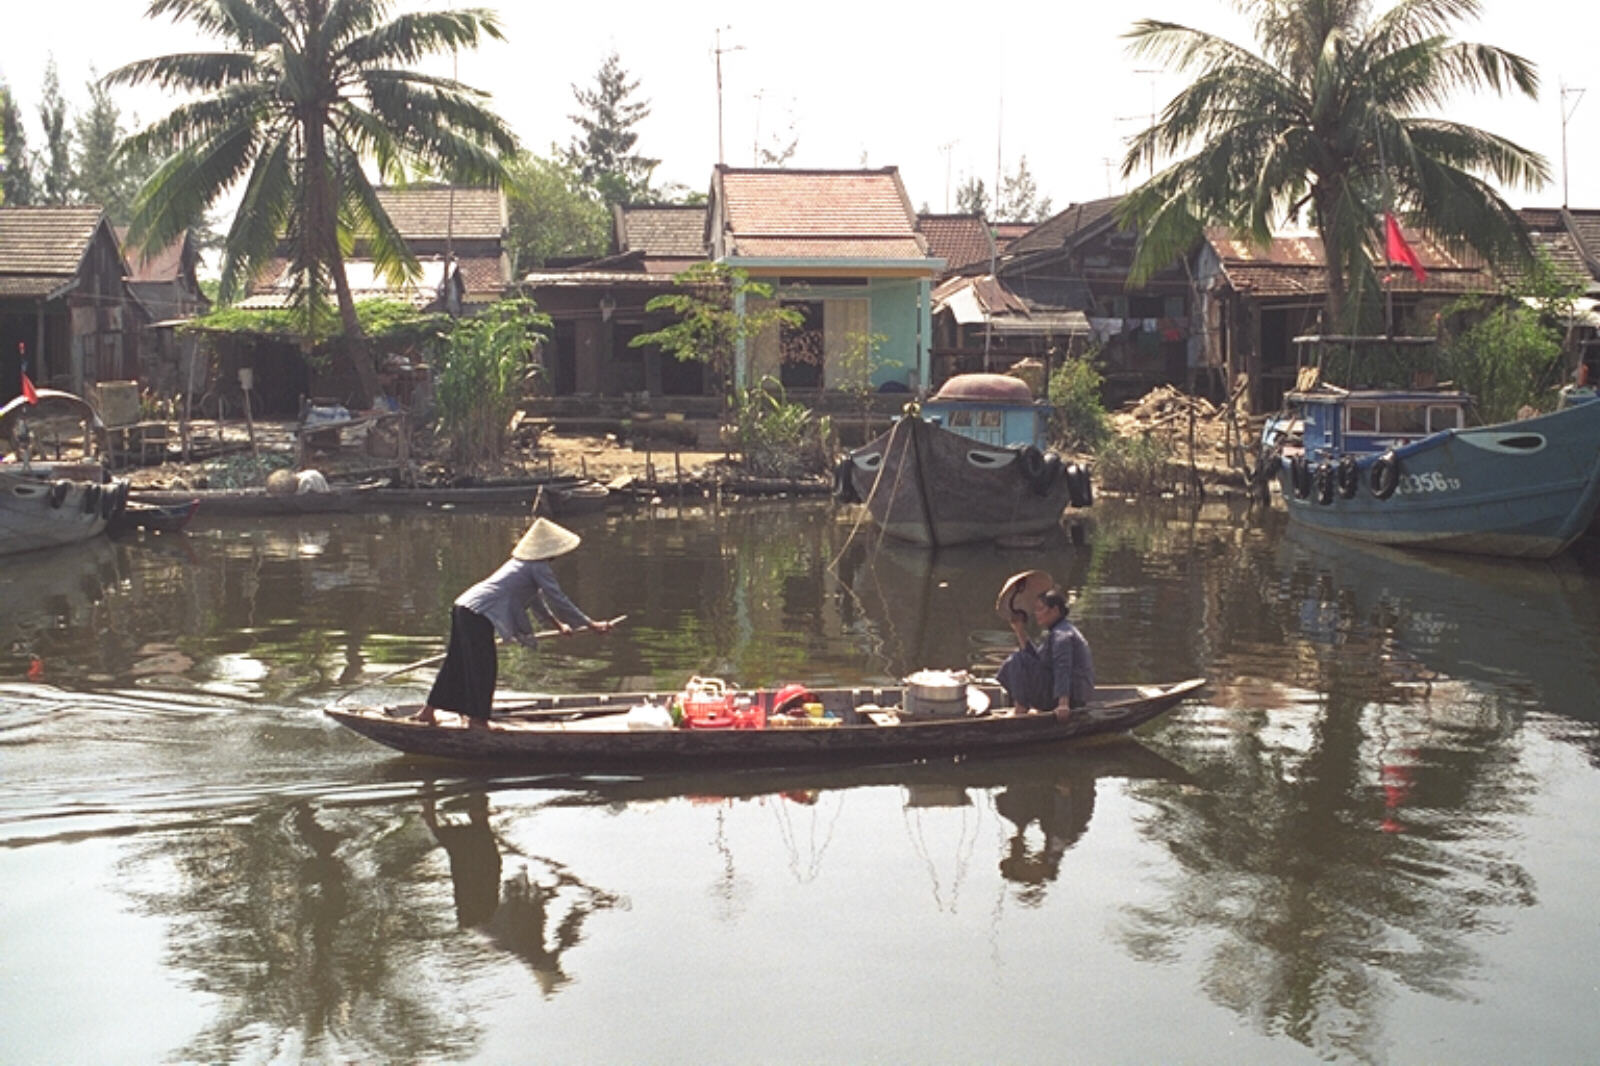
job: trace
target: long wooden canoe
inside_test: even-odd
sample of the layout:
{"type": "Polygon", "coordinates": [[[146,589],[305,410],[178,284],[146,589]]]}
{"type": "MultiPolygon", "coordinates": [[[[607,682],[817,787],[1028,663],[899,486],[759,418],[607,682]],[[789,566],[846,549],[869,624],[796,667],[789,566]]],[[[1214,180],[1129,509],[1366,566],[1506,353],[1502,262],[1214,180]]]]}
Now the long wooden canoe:
{"type": "MultiPolygon", "coordinates": [[[[1036,748],[1054,743],[1125,733],[1161,715],[1203,687],[1204,678],[1168,684],[1100,687],[1095,701],[1061,721],[1051,714],[1011,714],[1007,708],[954,718],[902,717],[902,688],[851,688],[811,690],[836,725],[749,729],[632,729],[629,709],[648,703],[664,706],[671,693],[639,693],[537,697],[498,707],[489,729],[467,729],[451,716],[431,725],[412,720],[417,705],[328,707],[326,714],[353,731],[408,755],[512,764],[528,768],[586,771],[686,768],[693,766],[771,766],[888,763],[1036,748]]],[[[974,686],[996,706],[1005,698],[994,686],[974,686]]],[[[747,692],[756,705],[767,706],[771,693],[747,692]]]]}

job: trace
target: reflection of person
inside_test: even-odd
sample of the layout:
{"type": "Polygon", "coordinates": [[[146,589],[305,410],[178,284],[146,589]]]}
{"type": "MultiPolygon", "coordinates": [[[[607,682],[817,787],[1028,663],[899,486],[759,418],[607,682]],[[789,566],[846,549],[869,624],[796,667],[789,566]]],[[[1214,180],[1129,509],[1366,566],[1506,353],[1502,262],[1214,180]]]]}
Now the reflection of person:
{"type": "Polygon", "coordinates": [[[1067,620],[1068,608],[1065,594],[1051,586],[1033,599],[1033,618],[1043,631],[1038,644],[1029,641],[1025,613],[1018,607],[1013,608],[1009,622],[1020,647],[1008,657],[996,677],[1019,713],[1031,710],[1052,710],[1059,719],[1066,720],[1074,708],[1082,707],[1093,697],[1094,681],[1092,658],[1087,641],[1072,623],[1067,620]]]}
{"type": "MultiPolygon", "coordinates": [[[[1057,879],[1063,854],[1082,836],[1092,816],[1095,797],[1095,784],[1092,774],[1077,780],[1065,780],[1052,784],[1026,784],[1009,786],[995,800],[996,810],[1016,826],[1007,853],[998,864],[1004,879],[1027,886],[1042,886],[1057,879]],[[1043,846],[1035,850],[1028,847],[1027,830],[1036,820],[1043,835],[1043,846]]],[[[1024,899],[1034,899],[1040,895],[1037,890],[1024,892],[1024,899]]]]}
{"type": "Polygon", "coordinates": [[[470,928],[484,925],[493,917],[499,902],[501,863],[500,853],[489,823],[487,793],[475,792],[467,798],[468,820],[464,823],[438,821],[432,794],[424,795],[422,819],[448,855],[459,927],[470,928]]]}
{"type": "Polygon", "coordinates": [[[537,645],[528,610],[566,635],[579,626],[604,631],[611,627],[609,622],[593,621],[563,593],[548,561],[578,547],[580,536],[545,518],[537,518],[513,549],[510,559],[490,576],[467,589],[454,602],[446,656],[418,720],[430,724],[436,721],[436,709],[450,710],[465,716],[472,728],[487,728],[497,681],[498,664],[494,636],[532,648],[537,645]]]}

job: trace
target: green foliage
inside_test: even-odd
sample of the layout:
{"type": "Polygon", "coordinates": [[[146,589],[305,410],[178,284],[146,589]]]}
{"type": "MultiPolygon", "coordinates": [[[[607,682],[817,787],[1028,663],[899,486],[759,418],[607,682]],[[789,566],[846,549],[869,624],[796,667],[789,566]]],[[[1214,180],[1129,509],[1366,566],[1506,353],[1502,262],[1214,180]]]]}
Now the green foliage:
{"type": "Polygon", "coordinates": [[[1052,198],[1039,196],[1037,184],[1028,166],[1026,155],[1019,157],[1017,168],[1012,174],[1004,175],[1001,181],[995,217],[1001,220],[1023,222],[1041,222],[1051,215],[1052,198]]]}
{"type": "Polygon", "coordinates": [[[35,195],[30,157],[27,147],[22,115],[14,96],[4,83],[0,81],[0,138],[4,145],[3,171],[0,175],[0,201],[13,206],[32,205],[35,195]]]}
{"type": "Polygon", "coordinates": [[[1253,49],[1204,32],[1154,18],[1138,21],[1126,36],[1135,60],[1163,62],[1195,79],[1166,106],[1158,122],[1135,137],[1122,165],[1125,178],[1151,167],[1155,175],[1121,201],[1119,221],[1140,233],[1131,279],[1138,284],[1190,251],[1206,226],[1220,226],[1265,245],[1275,226],[1298,222],[1303,210],[1319,235],[1329,267],[1325,331],[1347,331],[1346,293],[1377,294],[1373,255],[1383,253],[1383,210],[1390,209],[1448,243],[1470,246],[1496,264],[1525,262],[1531,247],[1515,212],[1496,191],[1496,186],[1540,187],[1550,176],[1544,157],[1487,131],[1437,117],[1457,90],[1489,89],[1536,95],[1538,75],[1528,60],[1496,47],[1459,42],[1446,35],[1451,23],[1477,15],[1479,0],[1422,0],[1375,11],[1367,0],[1236,0],[1258,39],[1253,49]]]}
{"type": "Polygon", "coordinates": [[[522,153],[509,166],[510,181],[506,188],[509,214],[508,244],[518,276],[557,257],[597,256],[605,254],[609,246],[610,220],[605,205],[585,188],[577,172],[563,162],[522,153]]]}
{"type": "Polygon", "coordinates": [[[989,198],[984,182],[976,177],[970,177],[958,186],[956,193],[956,208],[958,213],[978,215],[988,217],[989,198]]]}
{"type": "Polygon", "coordinates": [[[879,362],[878,353],[888,339],[886,334],[874,332],[851,332],[845,335],[843,350],[829,356],[836,371],[837,390],[855,398],[860,411],[864,432],[870,414],[872,397],[876,391],[872,383],[872,374],[875,368],[889,369],[904,366],[899,360],[879,362]]]}
{"type": "MultiPolygon", "coordinates": [[[[324,305],[308,335],[302,311],[287,309],[251,310],[217,306],[205,315],[184,322],[177,327],[180,331],[200,333],[220,333],[303,339],[309,338],[315,347],[338,335],[341,325],[332,309],[324,305]]],[[[386,349],[420,343],[450,333],[457,320],[443,313],[422,313],[403,301],[374,299],[357,302],[356,309],[363,333],[386,349]]]]}
{"type": "Polygon", "coordinates": [[[698,360],[707,364],[714,380],[724,391],[729,387],[738,346],[767,329],[801,325],[800,313],[774,305],[753,308],[750,301],[771,299],[773,290],[769,285],[751,280],[744,271],[719,263],[698,263],[675,277],[681,291],[657,295],[645,305],[650,312],[670,311],[678,316],[675,322],[659,330],[634,336],[629,347],[658,346],[682,361],[698,360]],[[744,313],[737,311],[741,298],[744,302],[744,313]]]}
{"type": "Polygon", "coordinates": [[[41,159],[40,203],[58,205],[70,202],[73,183],[71,156],[72,132],[66,127],[66,104],[61,92],[56,64],[53,57],[47,61],[38,116],[45,133],[45,151],[41,159]]]}
{"type": "Polygon", "coordinates": [[[116,149],[125,134],[118,105],[107,88],[95,79],[87,84],[90,102],[88,109],[77,115],[74,127],[73,185],[81,201],[102,206],[113,225],[126,225],[131,218],[134,196],[155,169],[156,161],[147,154],[119,154],[116,149]]]}
{"type": "Polygon", "coordinates": [[[1488,308],[1475,323],[1441,343],[1440,368],[1449,379],[1473,396],[1478,414],[1487,423],[1512,419],[1524,405],[1547,410],[1554,406],[1554,397],[1549,387],[1554,382],[1562,353],[1560,330],[1543,319],[1538,311],[1520,303],[1500,303],[1488,308]]]}
{"type": "Polygon", "coordinates": [[[525,298],[498,302],[475,318],[461,320],[451,332],[438,355],[436,397],[440,427],[450,439],[453,460],[469,468],[489,463],[504,453],[508,424],[522,396],[525,385],[538,371],[530,359],[538,344],[548,335],[552,320],[525,298]]]}
{"type": "Polygon", "coordinates": [[[583,112],[569,117],[581,130],[566,151],[565,162],[606,206],[650,199],[650,179],[659,161],[633,152],[639,136],[633,128],[650,114],[649,101],[629,101],[639,85],[621,68],[619,55],[613,50],[596,74],[594,89],[571,88],[583,112]]]}
{"type": "Polygon", "coordinates": [[[1170,485],[1169,465],[1174,459],[1171,440],[1160,434],[1142,434],[1138,436],[1109,438],[1097,454],[1094,469],[1095,479],[1102,488],[1110,491],[1147,495],[1165,491],[1170,485]]]}
{"type": "Polygon", "coordinates": [[[815,418],[810,409],[801,404],[789,402],[783,386],[769,375],[752,387],[736,391],[734,398],[734,437],[745,467],[752,474],[771,477],[795,477],[828,469],[832,428],[829,418],[815,418]]]}
{"type": "Polygon", "coordinates": [[[365,241],[380,275],[395,285],[417,278],[421,267],[382,206],[366,171],[369,162],[381,180],[402,181],[416,168],[467,183],[501,184],[506,173],[500,159],[516,152],[515,138],[474,89],[449,78],[405,69],[428,55],[474,47],[482,37],[501,38],[496,16],[478,9],[404,13],[391,19],[386,0],[342,0],[338,3],[279,4],[276,0],[233,0],[223,5],[187,0],[156,0],[149,12],[189,23],[221,43],[209,51],[161,56],[126,65],[104,79],[109,86],[152,84],[187,99],[166,116],[123,143],[123,152],[164,159],[135,200],[129,240],[136,248],[160,249],[202,220],[206,210],[242,180],[245,186],[224,245],[220,296],[227,303],[279,256],[280,239],[287,242],[296,300],[309,330],[315,327],[316,307],[334,293],[347,343],[338,347],[359,382],[357,402],[368,400],[377,383],[345,277],[344,260],[358,235],[365,241]]]}
{"type": "Polygon", "coordinates": [[[1094,351],[1079,357],[1069,358],[1052,374],[1048,384],[1048,399],[1055,408],[1052,429],[1053,438],[1067,449],[1077,451],[1094,451],[1110,436],[1108,416],[1100,397],[1103,378],[1093,363],[1094,351]]]}

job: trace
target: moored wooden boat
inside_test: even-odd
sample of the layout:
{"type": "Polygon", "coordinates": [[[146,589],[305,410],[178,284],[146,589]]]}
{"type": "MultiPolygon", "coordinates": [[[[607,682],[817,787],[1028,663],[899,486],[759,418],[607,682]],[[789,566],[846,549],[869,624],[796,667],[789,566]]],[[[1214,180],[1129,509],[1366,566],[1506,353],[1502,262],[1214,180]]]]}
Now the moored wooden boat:
{"type": "Polygon", "coordinates": [[[852,497],[862,501],[873,519],[889,536],[934,547],[1037,534],[1057,526],[1068,503],[1086,507],[1091,499],[1087,473],[1031,446],[1010,447],[982,442],[910,416],[900,419],[888,432],[849,455],[839,477],[848,478],[852,497]]]}
{"type": "MultiPolygon", "coordinates": [[[[903,716],[903,688],[852,688],[811,690],[825,715],[836,716],[784,728],[631,728],[631,709],[645,704],[663,707],[670,693],[641,693],[537,697],[499,708],[488,729],[470,729],[454,723],[427,725],[409,718],[418,707],[328,707],[326,713],[347,728],[406,754],[582,772],[611,770],[678,769],[694,766],[771,766],[886,763],[1032,749],[1061,742],[1126,733],[1171,709],[1203,687],[1203,678],[1170,684],[1101,687],[1094,702],[1061,721],[1051,714],[1016,715],[1003,710],[952,717],[903,716]]],[[[994,704],[1004,700],[1002,691],[992,686],[971,686],[994,704]]],[[[773,693],[746,692],[756,706],[766,706],[773,693]]]]}
{"type": "Polygon", "coordinates": [[[198,499],[209,516],[226,517],[288,515],[315,513],[361,513],[401,507],[532,506],[543,490],[544,503],[558,518],[603,509],[610,492],[590,479],[573,476],[530,482],[457,487],[391,487],[372,484],[336,485],[329,492],[276,495],[259,488],[232,490],[140,490],[132,497],[136,502],[174,507],[198,499]]]}
{"type": "Polygon", "coordinates": [[[1465,394],[1415,390],[1345,390],[1322,387],[1290,393],[1286,400],[1304,420],[1304,454],[1279,461],[1278,480],[1291,519],[1314,529],[1376,544],[1526,558],[1549,558],[1563,551],[1586,530],[1600,503],[1600,403],[1582,403],[1529,419],[1465,428],[1465,394]]]}
{"type": "Polygon", "coordinates": [[[192,498],[185,502],[172,504],[156,504],[133,501],[128,502],[121,512],[114,515],[108,527],[108,532],[116,534],[140,528],[149,532],[175,533],[184,529],[200,507],[199,499],[192,498]]]}

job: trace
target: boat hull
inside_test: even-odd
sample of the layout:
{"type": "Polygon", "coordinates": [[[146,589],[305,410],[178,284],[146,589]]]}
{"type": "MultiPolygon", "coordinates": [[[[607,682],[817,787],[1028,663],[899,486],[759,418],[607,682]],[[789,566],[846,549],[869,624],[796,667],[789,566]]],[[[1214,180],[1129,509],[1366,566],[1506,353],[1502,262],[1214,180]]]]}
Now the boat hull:
{"type": "Polygon", "coordinates": [[[849,470],[856,496],[863,501],[874,522],[888,535],[920,545],[945,546],[1037,534],[1057,526],[1072,494],[1070,479],[1059,463],[1044,472],[1026,470],[1023,451],[978,442],[913,417],[901,418],[891,430],[851,454],[849,470]]]}
{"type": "MultiPolygon", "coordinates": [[[[326,714],[353,731],[408,755],[514,764],[520,767],[587,771],[891,763],[1038,748],[1056,743],[1123,734],[1163,714],[1197,692],[1205,681],[1195,679],[1168,685],[1113,687],[1100,690],[1095,702],[1074,712],[1065,723],[1051,714],[1014,715],[1001,713],[943,719],[903,719],[880,725],[854,709],[865,705],[892,706],[901,696],[901,689],[818,690],[815,694],[829,711],[839,714],[843,724],[805,728],[632,730],[621,727],[621,712],[638,703],[663,696],[644,693],[578,697],[545,697],[519,704],[517,712],[495,716],[490,729],[469,729],[454,725],[425,725],[403,716],[416,708],[329,707],[326,714]]],[[[999,689],[984,690],[998,700],[999,689]]]]}
{"type": "Polygon", "coordinates": [[[120,483],[102,484],[86,480],[58,478],[51,480],[0,471],[0,556],[82,542],[101,534],[126,496],[117,490],[120,483]]]}
{"type": "Polygon", "coordinates": [[[1327,502],[1315,487],[1303,498],[1296,494],[1289,466],[1279,469],[1279,484],[1291,519],[1317,530],[1370,543],[1521,558],[1549,558],[1566,549],[1588,526],[1600,502],[1600,403],[1569,408],[1526,420],[1438,433],[1394,451],[1400,469],[1394,494],[1383,500],[1371,491],[1372,469],[1379,456],[1357,456],[1360,484],[1352,498],[1335,491],[1327,502]]]}

